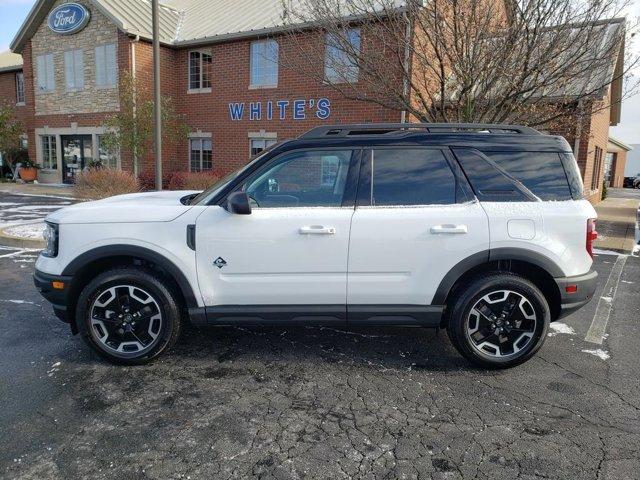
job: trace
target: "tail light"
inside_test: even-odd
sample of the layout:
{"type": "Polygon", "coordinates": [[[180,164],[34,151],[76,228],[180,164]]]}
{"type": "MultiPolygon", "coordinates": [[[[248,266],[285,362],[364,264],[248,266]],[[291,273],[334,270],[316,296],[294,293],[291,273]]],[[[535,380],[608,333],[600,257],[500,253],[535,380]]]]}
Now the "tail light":
{"type": "Polygon", "coordinates": [[[596,219],[588,219],[587,223],[586,240],[586,250],[593,259],[593,245],[598,236],[596,229],[596,219]]]}

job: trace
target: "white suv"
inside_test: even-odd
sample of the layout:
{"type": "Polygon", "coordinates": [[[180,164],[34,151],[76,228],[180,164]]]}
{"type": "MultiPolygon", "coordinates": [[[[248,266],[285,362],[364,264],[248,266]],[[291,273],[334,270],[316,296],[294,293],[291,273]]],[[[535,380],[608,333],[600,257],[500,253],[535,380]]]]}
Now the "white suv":
{"type": "Polygon", "coordinates": [[[130,364],[151,360],[175,344],[185,320],[198,325],[392,325],[446,328],[455,347],[467,358],[486,367],[509,367],[526,361],[543,345],[549,323],[589,302],[595,290],[597,274],[591,270],[596,212],[582,196],[582,181],[569,145],[563,138],[545,135],[529,128],[503,125],[415,124],[318,127],[295,140],[280,143],[204,192],[155,192],[135,194],[75,205],[55,212],[47,218],[47,247],[38,258],[34,278],[39,291],[52,303],[56,314],[82,335],[97,352],[115,362],[130,364]]]}

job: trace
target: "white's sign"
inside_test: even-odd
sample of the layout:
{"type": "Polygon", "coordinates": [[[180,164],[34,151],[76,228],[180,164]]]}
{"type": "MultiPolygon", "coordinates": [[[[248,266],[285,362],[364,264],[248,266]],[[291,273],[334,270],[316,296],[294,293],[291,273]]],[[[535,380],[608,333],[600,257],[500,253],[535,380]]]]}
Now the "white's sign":
{"type": "Polygon", "coordinates": [[[89,11],[82,5],[75,3],[65,3],[53,9],[50,13],[48,19],[48,26],[53,32],[64,35],[77,33],[85,27],[89,21],[90,17],[89,11]]]}
{"type": "Polygon", "coordinates": [[[331,115],[331,101],[326,98],[297,99],[291,100],[284,99],[276,100],[249,102],[233,102],[229,103],[229,116],[232,121],[241,121],[247,119],[250,121],[270,120],[278,120],[283,121],[289,119],[296,121],[305,120],[307,117],[314,116],[321,120],[327,120],[331,115]]]}

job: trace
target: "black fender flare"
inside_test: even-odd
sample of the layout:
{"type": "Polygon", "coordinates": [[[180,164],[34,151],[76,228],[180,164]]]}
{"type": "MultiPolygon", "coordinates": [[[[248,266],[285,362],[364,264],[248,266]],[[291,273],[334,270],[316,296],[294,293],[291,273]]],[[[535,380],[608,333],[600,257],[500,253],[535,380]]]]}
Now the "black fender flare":
{"type": "Polygon", "coordinates": [[[503,260],[514,260],[523,261],[535,265],[548,273],[554,278],[563,277],[564,274],[561,268],[554,262],[540,253],[525,249],[507,247],[481,251],[470,256],[461,261],[457,264],[444,276],[439,285],[432,301],[432,305],[443,305],[456,282],[466,273],[473,268],[492,261],[503,260]]]}
{"type": "Polygon", "coordinates": [[[80,255],[70,262],[65,268],[61,275],[72,277],[83,268],[93,262],[111,257],[129,257],[138,258],[156,264],[168,273],[175,281],[180,289],[188,308],[193,308],[198,307],[196,296],[189,282],[182,271],[170,260],[161,254],[147,248],[134,245],[118,244],[94,248],[80,255]]]}

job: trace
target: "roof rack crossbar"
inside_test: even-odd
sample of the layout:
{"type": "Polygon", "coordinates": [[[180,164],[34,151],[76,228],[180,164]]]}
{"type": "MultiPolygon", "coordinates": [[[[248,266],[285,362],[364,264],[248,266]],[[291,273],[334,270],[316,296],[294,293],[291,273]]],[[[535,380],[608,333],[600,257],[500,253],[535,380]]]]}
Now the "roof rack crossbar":
{"type": "Polygon", "coordinates": [[[371,124],[359,124],[321,126],[311,129],[299,138],[306,139],[313,139],[329,137],[344,137],[358,135],[381,135],[414,130],[418,130],[430,133],[444,130],[463,131],[485,131],[490,133],[497,132],[508,132],[526,135],[542,135],[539,131],[529,127],[516,125],[496,124],[454,123],[375,123],[371,124]]]}

